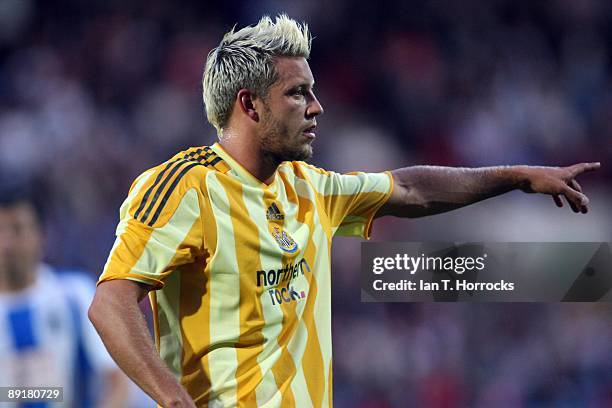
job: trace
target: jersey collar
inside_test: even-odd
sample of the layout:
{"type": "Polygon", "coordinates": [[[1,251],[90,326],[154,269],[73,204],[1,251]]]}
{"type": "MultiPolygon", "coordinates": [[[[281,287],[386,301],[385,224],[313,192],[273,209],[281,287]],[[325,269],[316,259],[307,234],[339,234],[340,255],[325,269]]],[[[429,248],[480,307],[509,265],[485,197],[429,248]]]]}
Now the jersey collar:
{"type": "Polygon", "coordinates": [[[243,183],[251,186],[265,189],[272,192],[276,191],[276,186],[278,177],[277,175],[278,169],[274,174],[273,181],[268,185],[258,179],[254,176],[239,163],[227,152],[223,148],[217,141],[210,148],[227,163],[231,169],[231,173],[239,178],[243,183]]]}

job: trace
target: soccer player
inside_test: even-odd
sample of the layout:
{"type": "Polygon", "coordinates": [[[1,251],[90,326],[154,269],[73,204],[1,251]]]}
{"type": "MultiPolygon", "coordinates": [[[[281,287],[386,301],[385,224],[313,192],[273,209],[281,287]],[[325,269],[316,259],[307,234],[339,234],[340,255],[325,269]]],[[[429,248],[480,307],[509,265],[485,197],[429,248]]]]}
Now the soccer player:
{"type": "Polygon", "coordinates": [[[387,215],[418,217],[455,209],[515,189],[552,195],[559,207],[563,195],[575,212],[587,212],[588,200],[574,178],[582,172],[598,168],[598,164],[580,164],[565,168],[516,166],[469,169],[425,166],[409,167],[378,174],[354,173],[342,175],[303,163],[312,156],[317,120],[324,110],[313,91],[314,80],[307,61],[312,43],[308,28],[282,15],[273,20],[264,16],[257,25],[227,33],[207,58],[203,80],[203,94],[208,118],[218,131],[219,142],[209,147],[192,147],[136,178],[121,209],[117,237],[101,276],[89,315],[111,354],[128,375],[163,407],[212,407],[253,406],[279,407],[332,406],[332,366],[330,280],[330,248],[333,235],[369,236],[373,218],[387,215]],[[149,292],[154,312],[156,351],[137,303],[149,292]]]}
{"type": "Polygon", "coordinates": [[[65,271],[60,272],[41,262],[43,240],[38,207],[32,191],[25,185],[16,181],[0,181],[0,387],[63,387],[63,403],[57,404],[42,402],[1,405],[11,407],[36,407],[41,408],[54,406],[77,407],[102,407],[115,408],[124,406],[127,399],[128,381],[109,356],[86,316],[88,306],[95,290],[94,282],[83,274],[65,271]]]}

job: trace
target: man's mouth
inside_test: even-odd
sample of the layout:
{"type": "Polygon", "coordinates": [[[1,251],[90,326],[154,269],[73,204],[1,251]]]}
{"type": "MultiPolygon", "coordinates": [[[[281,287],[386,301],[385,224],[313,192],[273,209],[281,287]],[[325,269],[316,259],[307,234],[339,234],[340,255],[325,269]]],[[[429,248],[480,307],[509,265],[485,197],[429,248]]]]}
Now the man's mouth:
{"type": "Polygon", "coordinates": [[[311,139],[315,139],[316,137],[315,131],[316,125],[314,125],[307,128],[303,131],[303,133],[307,138],[311,139]]]}

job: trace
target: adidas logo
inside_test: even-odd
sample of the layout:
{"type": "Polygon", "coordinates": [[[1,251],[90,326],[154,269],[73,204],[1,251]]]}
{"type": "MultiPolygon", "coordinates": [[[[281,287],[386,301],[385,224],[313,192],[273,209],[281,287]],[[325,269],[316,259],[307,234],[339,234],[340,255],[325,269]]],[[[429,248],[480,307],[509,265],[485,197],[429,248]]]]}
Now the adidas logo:
{"type": "Polygon", "coordinates": [[[268,207],[266,216],[268,220],[284,220],[284,216],[280,211],[275,203],[274,202],[268,207]]]}

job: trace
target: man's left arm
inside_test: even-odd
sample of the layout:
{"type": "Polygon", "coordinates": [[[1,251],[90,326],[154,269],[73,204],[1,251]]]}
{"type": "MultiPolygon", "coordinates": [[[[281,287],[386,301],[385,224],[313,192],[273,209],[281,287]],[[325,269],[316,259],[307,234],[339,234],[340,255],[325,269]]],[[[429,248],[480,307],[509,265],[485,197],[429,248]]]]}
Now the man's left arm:
{"type": "Polygon", "coordinates": [[[474,203],[517,189],[530,193],[539,193],[551,195],[559,208],[563,206],[561,195],[565,198],[574,212],[587,213],[589,200],[576,180],[577,176],[585,172],[596,170],[600,167],[600,163],[581,163],[566,167],[506,166],[478,168],[461,168],[434,166],[416,166],[403,168],[391,171],[394,183],[394,188],[391,196],[378,212],[376,217],[387,215],[413,218],[436,214],[459,208],[474,203]]]}

